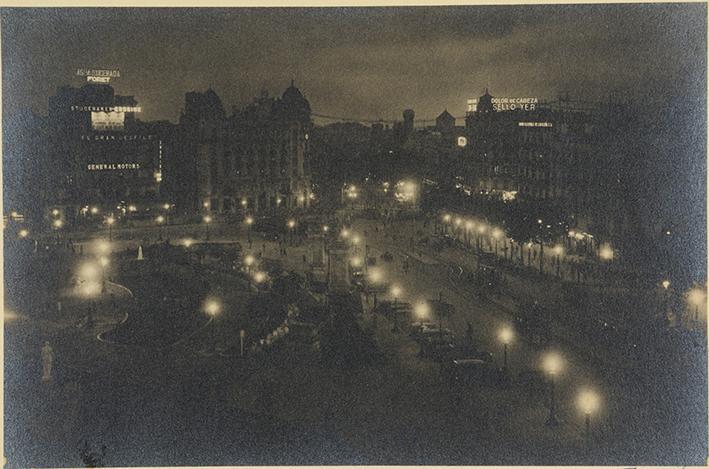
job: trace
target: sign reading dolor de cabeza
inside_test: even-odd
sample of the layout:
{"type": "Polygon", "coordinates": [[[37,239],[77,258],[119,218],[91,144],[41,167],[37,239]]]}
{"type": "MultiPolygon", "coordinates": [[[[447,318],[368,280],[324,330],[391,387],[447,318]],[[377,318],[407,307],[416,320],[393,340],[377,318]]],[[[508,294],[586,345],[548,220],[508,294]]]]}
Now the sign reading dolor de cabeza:
{"type": "MultiPolygon", "coordinates": [[[[538,102],[538,98],[534,97],[493,97],[491,99],[494,111],[506,111],[513,110],[534,111],[538,102]]],[[[467,105],[468,112],[473,112],[477,110],[478,98],[467,99],[467,105]]]]}

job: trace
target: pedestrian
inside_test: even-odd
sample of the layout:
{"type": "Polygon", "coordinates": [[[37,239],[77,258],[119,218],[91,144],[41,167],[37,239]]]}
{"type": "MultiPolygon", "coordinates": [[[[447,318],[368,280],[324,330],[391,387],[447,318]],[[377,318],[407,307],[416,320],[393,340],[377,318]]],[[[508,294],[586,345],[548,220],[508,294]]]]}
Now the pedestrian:
{"type": "Polygon", "coordinates": [[[42,382],[47,383],[51,381],[51,376],[53,361],[53,350],[49,342],[45,341],[44,345],[41,350],[42,366],[42,382]]]}

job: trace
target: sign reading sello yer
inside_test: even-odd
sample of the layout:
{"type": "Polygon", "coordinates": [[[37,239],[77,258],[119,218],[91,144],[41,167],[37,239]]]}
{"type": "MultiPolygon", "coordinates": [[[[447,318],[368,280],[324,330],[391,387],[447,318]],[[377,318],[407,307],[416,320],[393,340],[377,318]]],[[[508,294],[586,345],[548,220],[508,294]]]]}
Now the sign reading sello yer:
{"type": "MultiPolygon", "coordinates": [[[[534,97],[500,97],[496,98],[494,97],[491,99],[494,111],[501,111],[516,110],[531,111],[535,110],[538,103],[538,98],[534,97]]],[[[473,112],[477,110],[478,99],[475,98],[467,100],[468,108],[468,112],[473,112]]]]}

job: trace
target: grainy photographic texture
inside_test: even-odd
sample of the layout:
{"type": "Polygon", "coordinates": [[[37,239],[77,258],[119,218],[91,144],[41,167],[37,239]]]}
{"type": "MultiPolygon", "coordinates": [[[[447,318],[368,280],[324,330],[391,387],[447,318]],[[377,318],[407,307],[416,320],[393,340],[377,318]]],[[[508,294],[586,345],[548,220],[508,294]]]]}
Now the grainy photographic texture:
{"type": "Polygon", "coordinates": [[[1,9],[4,242],[4,452],[8,467],[67,466],[417,464],[454,465],[702,465],[707,461],[706,300],[706,3],[678,4],[464,6],[341,8],[7,8],[1,9]]]}

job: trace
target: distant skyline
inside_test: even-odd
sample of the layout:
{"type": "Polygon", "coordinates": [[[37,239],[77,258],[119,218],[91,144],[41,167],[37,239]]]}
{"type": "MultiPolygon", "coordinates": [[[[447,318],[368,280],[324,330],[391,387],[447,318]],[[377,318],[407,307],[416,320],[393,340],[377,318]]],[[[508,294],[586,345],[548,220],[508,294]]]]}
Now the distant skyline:
{"type": "Polygon", "coordinates": [[[74,74],[79,67],[120,68],[122,76],[112,83],[118,94],[135,95],[143,109],[142,120],[166,119],[176,123],[187,91],[216,90],[227,110],[248,103],[265,86],[273,96],[282,93],[293,78],[318,114],[374,119],[399,119],[404,108],[414,108],[417,119],[432,119],[445,108],[455,116],[464,116],[466,99],[479,96],[487,86],[497,96],[532,96],[550,100],[567,93],[575,99],[605,100],[611,92],[656,104],[675,97],[703,99],[706,94],[706,4],[564,5],[374,8],[176,9],[2,9],[3,99],[6,113],[28,108],[45,115],[48,97],[61,85],[79,86],[84,82],[74,74]]]}

